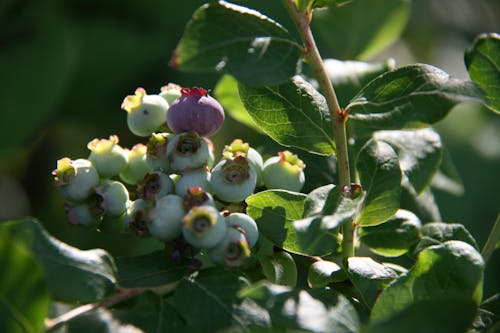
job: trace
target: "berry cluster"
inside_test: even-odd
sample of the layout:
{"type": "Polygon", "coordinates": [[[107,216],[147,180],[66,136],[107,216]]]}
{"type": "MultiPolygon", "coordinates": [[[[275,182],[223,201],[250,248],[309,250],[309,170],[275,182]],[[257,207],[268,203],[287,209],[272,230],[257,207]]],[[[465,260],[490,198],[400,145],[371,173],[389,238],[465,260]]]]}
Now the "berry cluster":
{"type": "Polygon", "coordinates": [[[221,105],[202,88],[183,88],[170,83],[156,95],[148,95],[143,88],[136,89],[135,94],[125,98],[121,106],[127,113],[127,124],[133,134],[148,138],[146,144],[139,143],[130,149],[120,147],[118,137],[114,135],[106,139],[94,139],[86,145],[90,151],[88,158],[72,160],[68,158],[60,158],[53,173],[55,182],[66,202],[64,206],[70,224],[97,226],[105,216],[120,219],[125,227],[140,236],[151,236],[168,244],[173,244],[172,257],[179,257],[198,249],[206,251],[213,262],[231,267],[239,266],[250,254],[250,250],[257,242],[259,233],[256,222],[246,214],[244,200],[259,189],[282,189],[300,192],[304,183],[304,163],[295,155],[286,150],[264,161],[259,152],[240,139],[235,140],[224,148],[222,158],[215,164],[213,143],[207,138],[218,131],[224,122],[224,111],[221,105]]]}

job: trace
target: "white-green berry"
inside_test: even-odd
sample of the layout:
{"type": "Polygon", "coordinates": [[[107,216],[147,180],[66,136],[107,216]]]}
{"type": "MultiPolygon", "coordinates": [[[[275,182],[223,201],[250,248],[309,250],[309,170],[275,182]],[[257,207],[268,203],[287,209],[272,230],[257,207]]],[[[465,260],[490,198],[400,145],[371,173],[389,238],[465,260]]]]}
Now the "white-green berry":
{"type": "Polygon", "coordinates": [[[243,213],[231,213],[225,217],[226,224],[231,227],[238,227],[242,229],[251,249],[255,245],[258,239],[259,235],[258,227],[254,219],[248,215],[243,213]]]}
{"type": "Polygon", "coordinates": [[[220,199],[227,202],[240,202],[246,199],[254,190],[256,186],[257,178],[255,170],[250,165],[247,159],[242,156],[237,156],[235,159],[221,160],[212,170],[210,181],[212,192],[220,199]]]}
{"type": "Polygon", "coordinates": [[[143,179],[147,173],[151,172],[152,170],[146,160],[147,147],[142,144],[135,144],[131,150],[126,149],[128,157],[128,162],[126,167],[119,175],[122,180],[126,183],[133,185],[137,184],[137,182],[143,179]]]}
{"type": "Polygon", "coordinates": [[[68,204],[64,205],[64,209],[66,214],[67,221],[71,224],[75,225],[92,226],[97,224],[102,218],[99,210],[95,210],[93,206],[86,203],[78,203],[76,204],[68,204]]]}
{"type": "Polygon", "coordinates": [[[225,159],[232,159],[238,156],[242,156],[246,157],[249,163],[255,171],[257,175],[257,185],[262,184],[262,179],[263,159],[260,153],[252,147],[247,143],[240,139],[234,139],[230,145],[226,145],[223,151],[223,155],[225,159]]]}
{"type": "Polygon", "coordinates": [[[238,267],[242,265],[245,260],[250,256],[250,248],[246,238],[241,229],[232,227],[228,227],[225,237],[218,245],[208,251],[210,259],[215,263],[229,267],[238,267]]]}
{"type": "Polygon", "coordinates": [[[161,87],[161,91],[160,91],[159,95],[164,98],[169,105],[181,96],[181,89],[183,88],[176,84],[172,83],[169,83],[165,86],[161,87]]]}
{"type": "Polygon", "coordinates": [[[95,187],[95,191],[101,198],[101,202],[100,204],[105,214],[111,217],[119,217],[123,215],[126,211],[129,200],[129,194],[127,189],[121,182],[117,181],[109,180],[105,180],[95,187]]]}
{"type": "Polygon", "coordinates": [[[298,156],[288,151],[283,151],[278,153],[278,156],[271,157],[265,161],[263,168],[263,178],[265,186],[269,189],[282,189],[291,191],[300,192],[304,186],[305,180],[304,170],[305,166],[302,160],[299,159],[298,156]]]}
{"type": "Polygon", "coordinates": [[[201,168],[184,172],[182,174],[175,184],[175,193],[180,196],[184,196],[187,192],[189,188],[194,187],[201,187],[204,191],[209,192],[210,190],[210,172],[204,167],[201,168]]]}
{"type": "Polygon", "coordinates": [[[150,221],[148,225],[149,231],[152,236],[162,241],[170,241],[175,239],[181,235],[182,229],[182,223],[185,213],[183,206],[183,200],[181,197],[174,195],[167,195],[157,200],[155,206],[148,213],[148,220],[150,221]]]}
{"type": "Polygon", "coordinates": [[[190,170],[194,170],[206,165],[210,155],[207,142],[195,132],[187,132],[185,133],[177,134],[170,140],[167,146],[167,152],[170,168],[177,173],[181,173],[190,170]]]}
{"type": "Polygon", "coordinates": [[[81,202],[88,198],[93,191],[94,187],[99,183],[99,176],[97,171],[93,165],[89,160],[83,159],[72,160],[68,158],[63,158],[57,161],[57,168],[52,173],[54,176],[55,184],[59,187],[62,197],[67,200],[75,202],[81,202]]]}
{"type": "Polygon", "coordinates": [[[169,141],[173,134],[169,133],[153,133],[150,137],[147,144],[147,149],[146,158],[147,162],[151,168],[156,171],[161,171],[165,173],[171,173],[171,171],[168,160],[167,151],[166,147],[169,141]]]}
{"type": "Polygon", "coordinates": [[[97,170],[101,178],[109,178],[117,175],[126,168],[128,160],[128,156],[126,152],[122,147],[118,145],[119,140],[117,135],[113,135],[106,139],[94,139],[88,143],[87,148],[91,151],[88,158],[97,170]]]}
{"type": "Polygon", "coordinates": [[[129,128],[132,133],[138,136],[145,137],[149,136],[160,129],[165,126],[166,120],[166,114],[169,106],[165,99],[158,95],[147,95],[145,90],[142,88],[137,88],[134,95],[130,95],[125,98],[121,106],[121,108],[127,111],[127,123],[129,128]]]}
{"type": "Polygon", "coordinates": [[[206,205],[193,207],[184,217],[182,223],[182,233],[186,241],[193,246],[197,248],[205,248],[207,249],[215,247],[224,238],[226,231],[226,224],[223,217],[222,217],[217,209],[212,206],[206,205]]]}
{"type": "Polygon", "coordinates": [[[170,177],[166,174],[160,171],[156,171],[147,174],[142,180],[138,182],[137,191],[139,197],[148,200],[155,200],[174,192],[174,183],[170,177]]]}
{"type": "Polygon", "coordinates": [[[150,235],[149,231],[147,219],[148,206],[148,202],[142,199],[138,199],[134,201],[129,201],[126,213],[123,218],[124,231],[132,231],[138,236],[142,237],[150,235]]]}
{"type": "Polygon", "coordinates": [[[186,193],[183,197],[183,203],[184,209],[187,213],[191,208],[197,206],[207,205],[215,207],[215,203],[213,198],[211,194],[205,191],[200,187],[191,187],[187,189],[186,193]]]}

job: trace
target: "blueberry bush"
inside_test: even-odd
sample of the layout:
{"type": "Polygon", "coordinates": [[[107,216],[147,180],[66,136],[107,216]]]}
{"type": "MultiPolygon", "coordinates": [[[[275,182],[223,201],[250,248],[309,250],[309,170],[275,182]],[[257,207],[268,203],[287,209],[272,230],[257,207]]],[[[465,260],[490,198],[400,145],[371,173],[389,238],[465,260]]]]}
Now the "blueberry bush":
{"type": "Polygon", "coordinates": [[[486,221],[492,228],[484,244],[479,244],[463,224],[442,221],[432,190],[437,187],[453,189],[461,183],[435,125],[462,103],[480,104],[494,115],[500,112],[500,36],[492,32],[479,35],[464,52],[464,64],[471,80],[455,79],[439,68],[423,63],[397,66],[392,59],[377,63],[362,61],[378,54],[398,38],[408,19],[409,1],[337,0],[283,0],[282,9],[287,12],[286,26],[256,10],[223,1],[209,1],[193,13],[169,61],[173,69],[194,75],[211,72],[219,77],[215,87],[201,87],[195,80],[185,87],[172,81],[153,92],[133,87],[123,94],[122,111],[115,118],[124,122],[137,141],[126,149],[117,135],[109,132],[109,138],[89,138],[86,155],[59,158],[51,175],[69,224],[76,230],[101,231],[155,241],[156,249],[132,256],[115,256],[102,249],[80,249],[57,239],[34,217],[0,223],[0,332],[319,332],[499,332],[499,293],[485,294],[484,271],[500,240],[500,220],[486,221]],[[254,145],[245,137],[234,137],[218,148],[211,137],[224,129],[228,117],[269,138],[267,145],[254,145]],[[335,51],[337,59],[323,59],[315,39],[335,51]]]}

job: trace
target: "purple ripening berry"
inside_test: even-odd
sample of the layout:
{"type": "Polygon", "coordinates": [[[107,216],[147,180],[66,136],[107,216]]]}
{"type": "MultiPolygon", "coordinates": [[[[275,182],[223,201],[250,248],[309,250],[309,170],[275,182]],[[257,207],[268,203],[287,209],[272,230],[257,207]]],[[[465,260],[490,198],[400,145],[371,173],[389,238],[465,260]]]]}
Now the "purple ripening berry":
{"type": "Polygon", "coordinates": [[[208,95],[206,89],[195,87],[193,89],[185,88],[181,89],[181,97],[174,101],[171,105],[167,113],[167,125],[174,133],[195,132],[202,136],[209,136],[217,132],[223,124],[225,116],[223,108],[217,100],[208,95]]]}

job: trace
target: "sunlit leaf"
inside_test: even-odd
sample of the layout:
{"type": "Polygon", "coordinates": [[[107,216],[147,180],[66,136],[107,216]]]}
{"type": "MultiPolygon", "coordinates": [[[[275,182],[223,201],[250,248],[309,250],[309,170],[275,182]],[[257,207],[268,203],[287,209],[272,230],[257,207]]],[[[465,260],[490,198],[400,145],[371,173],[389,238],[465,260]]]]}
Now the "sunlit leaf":
{"type": "Polygon", "coordinates": [[[350,119],[367,127],[378,129],[394,129],[422,127],[423,125],[432,124],[444,118],[453,107],[462,102],[471,101],[482,102],[482,94],[472,82],[451,78],[447,73],[433,66],[422,64],[417,64],[399,68],[381,75],[367,85],[354,97],[346,108],[350,115],[350,119]]]}
{"type": "Polygon", "coordinates": [[[202,5],[195,13],[186,27],[183,35],[174,52],[171,63],[177,69],[192,72],[222,72],[231,74],[239,81],[254,85],[272,84],[285,81],[297,73],[297,68],[302,52],[299,46],[285,29],[276,22],[256,11],[222,1],[202,5]]]}

